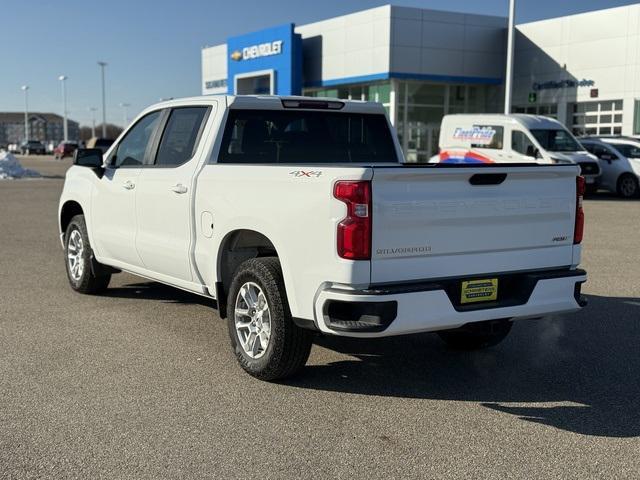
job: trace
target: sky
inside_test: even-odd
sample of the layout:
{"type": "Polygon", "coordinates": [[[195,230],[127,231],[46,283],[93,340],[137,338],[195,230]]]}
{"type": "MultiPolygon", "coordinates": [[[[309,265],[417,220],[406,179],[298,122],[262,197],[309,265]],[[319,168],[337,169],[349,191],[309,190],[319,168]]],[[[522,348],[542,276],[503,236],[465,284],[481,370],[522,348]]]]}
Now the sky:
{"type": "MultiPolygon", "coordinates": [[[[100,70],[96,61],[107,61],[106,73],[107,121],[121,125],[124,121],[123,103],[129,103],[128,118],[162,98],[191,96],[201,94],[201,47],[226,42],[227,37],[290,22],[304,24],[389,3],[399,5],[471,13],[507,16],[508,0],[242,0],[227,1],[183,0],[178,1],[158,0],[55,0],[2,0],[3,19],[0,23],[0,111],[24,111],[24,94],[20,87],[29,84],[29,111],[63,113],[60,74],[68,77],[66,82],[69,117],[85,125],[91,124],[90,107],[101,108],[100,70]]],[[[634,3],[623,0],[516,0],[516,23],[520,23],[634,3]]],[[[95,113],[99,123],[101,110],[95,113]]]]}

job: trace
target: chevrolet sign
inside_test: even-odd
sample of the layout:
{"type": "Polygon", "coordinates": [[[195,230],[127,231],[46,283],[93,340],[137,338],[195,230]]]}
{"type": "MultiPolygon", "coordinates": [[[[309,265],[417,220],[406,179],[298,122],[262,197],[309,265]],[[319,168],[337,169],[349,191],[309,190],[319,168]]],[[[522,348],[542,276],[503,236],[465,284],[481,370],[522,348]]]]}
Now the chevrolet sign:
{"type": "Polygon", "coordinates": [[[264,43],[243,48],[242,51],[236,50],[231,53],[230,58],[235,61],[254,59],[267,56],[277,55],[282,53],[282,48],[283,40],[277,40],[272,42],[264,43]]]}

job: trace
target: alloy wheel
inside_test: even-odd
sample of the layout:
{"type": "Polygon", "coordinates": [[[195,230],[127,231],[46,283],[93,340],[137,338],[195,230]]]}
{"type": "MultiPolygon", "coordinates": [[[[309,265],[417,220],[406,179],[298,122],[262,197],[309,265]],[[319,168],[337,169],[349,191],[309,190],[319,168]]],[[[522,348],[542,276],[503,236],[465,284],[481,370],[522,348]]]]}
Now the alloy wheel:
{"type": "Polygon", "coordinates": [[[77,229],[73,229],[70,234],[67,249],[68,264],[70,275],[74,281],[79,281],[82,277],[84,269],[83,253],[84,247],[81,232],[77,229]]]}
{"type": "Polygon", "coordinates": [[[631,197],[636,194],[637,186],[633,178],[629,176],[626,176],[620,180],[620,190],[624,197],[631,197]]]}
{"type": "Polygon", "coordinates": [[[264,355],[268,347],[271,335],[271,321],[269,305],[263,291],[260,286],[253,282],[246,282],[241,287],[238,292],[235,303],[234,318],[237,337],[244,352],[252,359],[258,359],[264,355]]]}

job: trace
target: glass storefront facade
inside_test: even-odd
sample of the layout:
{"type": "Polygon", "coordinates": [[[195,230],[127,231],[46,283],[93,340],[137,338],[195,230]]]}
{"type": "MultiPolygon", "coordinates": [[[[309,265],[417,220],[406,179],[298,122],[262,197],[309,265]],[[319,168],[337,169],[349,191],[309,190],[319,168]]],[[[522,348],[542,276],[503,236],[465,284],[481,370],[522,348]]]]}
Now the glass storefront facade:
{"type": "Polygon", "coordinates": [[[512,109],[513,113],[526,114],[539,115],[546,116],[551,118],[558,119],[558,108],[557,104],[543,104],[539,105],[514,106],[512,109]]]}
{"type": "Polygon", "coordinates": [[[382,103],[395,127],[407,161],[412,162],[425,163],[434,155],[438,153],[438,141],[442,117],[447,114],[462,113],[499,113],[502,91],[500,86],[490,85],[448,84],[419,81],[408,81],[392,79],[387,81],[326,88],[306,89],[302,94],[311,96],[374,101],[382,103]]]}
{"type": "Polygon", "coordinates": [[[618,100],[579,102],[568,105],[568,116],[566,124],[571,126],[572,132],[576,135],[619,135],[622,133],[623,119],[623,99],[618,100]]]}
{"type": "Polygon", "coordinates": [[[375,101],[383,104],[389,114],[390,105],[391,85],[391,81],[378,82],[325,88],[305,89],[302,93],[307,96],[318,97],[326,97],[353,100],[375,101]]]}

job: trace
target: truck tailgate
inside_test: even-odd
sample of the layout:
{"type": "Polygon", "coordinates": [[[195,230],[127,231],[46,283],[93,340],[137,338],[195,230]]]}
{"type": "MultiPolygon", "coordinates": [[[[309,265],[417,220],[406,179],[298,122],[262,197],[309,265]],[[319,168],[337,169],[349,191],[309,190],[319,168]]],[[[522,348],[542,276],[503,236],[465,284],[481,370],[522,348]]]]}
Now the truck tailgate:
{"type": "Polygon", "coordinates": [[[375,284],[401,281],[429,279],[559,267],[572,265],[576,201],[576,177],[579,172],[576,166],[505,166],[495,167],[375,167],[372,182],[373,218],[371,272],[371,282],[375,284]]]}

